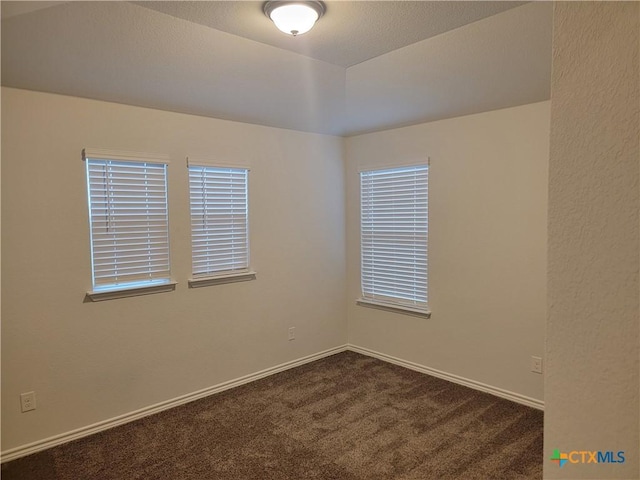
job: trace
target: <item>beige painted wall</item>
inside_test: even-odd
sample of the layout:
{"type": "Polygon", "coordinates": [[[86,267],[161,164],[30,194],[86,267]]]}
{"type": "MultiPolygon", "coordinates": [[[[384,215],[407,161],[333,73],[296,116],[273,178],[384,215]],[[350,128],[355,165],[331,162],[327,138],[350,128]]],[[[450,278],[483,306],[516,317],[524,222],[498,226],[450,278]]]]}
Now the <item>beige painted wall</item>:
{"type": "Polygon", "coordinates": [[[554,11],[553,65],[549,185],[549,312],[546,348],[548,367],[545,382],[546,401],[545,424],[545,479],[640,479],[639,411],[639,236],[640,84],[640,4],[633,2],[557,2],[554,11]],[[561,468],[549,460],[555,448],[566,454],[574,450],[626,452],[623,464],[567,464],[561,468]]]}
{"type": "Polygon", "coordinates": [[[2,92],[3,220],[2,387],[3,451],[102,421],[301,357],[350,342],[354,344],[536,400],[542,400],[542,377],[529,371],[530,355],[542,355],[546,290],[546,206],[549,106],[546,102],[345,139],[249,125],[95,101],[4,88],[2,92]],[[84,166],[79,156],[83,146],[170,154],[169,191],[173,277],[180,282],[176,292],[96,303],[82,302],[91,282],[84,166]],[[424,320],[355,306],[358,290],[358,167],[424,159],[432,156],[430,229],[432,319],[424,320]],[[258,271],[258,281],[188,290],[190,264],[186,155],[212,158],[250,165],[252,266],[258,271]],[[37,391],[38,410],[24,414],[19,413],[19,393],[32,390],[37,391]],[[296,341],[287,341],[287,327],[296,326],[296,341]]]}
{"type": "Polygon", "coordinates": [[[530,356],[543,354],[546,307],[546,246],[549,101],[529,105],[348,138],[346,142],[347,170],[347,230],[349,343],[540,401],[543,397],[543,376],[530,372],[530,356]],[[358,169],[386,165],[400,165],[425,159],[429,156],[431,160],[429,187],[429,291],[432,318],[424,319],[357,306],[354,301],[360,296],[359,209],[359,184],[358,169]]]}
{"type": "Polygon", "coordinates": [[[2,149],[3,169],[2,198],[2,451],[82,427],[346,343],[344,195],[342,139],[88,100],[2,88],[2,149]],[[175,292],[94,303],[82,303],[91,286],[90,259],[84,166],[80,155],[83,147],[170,154],[171,160],[168,177],[173,278],[180,282],[175,292]],[[252,266],[258,273],[257,281],[188,290],[186,281],[190,274],[190,242],[187,170],[184,162],[187,155],[250,165],[250,221],[252,266]],[[34,390],[37,395],[37,410],[20,414],[19,393],[34,390]],[[287,328],[296,326],[296,341],[287,341],[287,328]]]}

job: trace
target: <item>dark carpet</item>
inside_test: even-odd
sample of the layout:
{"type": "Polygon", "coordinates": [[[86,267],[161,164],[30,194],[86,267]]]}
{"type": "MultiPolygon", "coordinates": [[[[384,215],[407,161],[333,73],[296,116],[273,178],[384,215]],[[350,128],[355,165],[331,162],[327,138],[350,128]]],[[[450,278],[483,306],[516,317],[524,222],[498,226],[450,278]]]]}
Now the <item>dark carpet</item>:
{"type": "Polygon", "coordinates": [[[166,479],[170,480],[281,479],[363,480],[382,479],[423,480],[435,479],[496,480],[542,479],[543,412],[352,352],[345,352],[118,427],[4,464],[1,471],[3,480],[93,480],[166,479]]]}

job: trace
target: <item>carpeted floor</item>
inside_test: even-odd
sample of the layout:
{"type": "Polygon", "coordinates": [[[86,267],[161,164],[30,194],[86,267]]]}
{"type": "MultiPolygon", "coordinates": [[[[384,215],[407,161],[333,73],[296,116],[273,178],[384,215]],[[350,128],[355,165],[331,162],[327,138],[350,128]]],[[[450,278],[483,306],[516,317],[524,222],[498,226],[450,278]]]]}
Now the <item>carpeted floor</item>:
{"type": "Polygon", "coordinates": [[[1,471],[3,480],[134,480],[282,479],[363,480],[496,479],[513,480],[542,478],[543,412],[352,352],[345,352],[73,442],[4,464],[1,471]]]}

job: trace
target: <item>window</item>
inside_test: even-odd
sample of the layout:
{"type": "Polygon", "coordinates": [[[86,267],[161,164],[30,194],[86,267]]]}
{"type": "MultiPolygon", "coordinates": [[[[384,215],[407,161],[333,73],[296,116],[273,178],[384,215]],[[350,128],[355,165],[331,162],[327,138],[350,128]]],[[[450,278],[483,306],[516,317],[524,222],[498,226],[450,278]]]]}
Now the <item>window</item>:
{"type": "Polygon", "coordinates": [[[93,291],[88,294],[91,299],[98,300],[165,291],[175,287],[170,278],[170,265],[167,198],[166,161],[143,154],[123,154],[99,150],[85,150],[83,154],[86,165],[90,227],[93,291]]]}
{"type": "Polygon", "coordinates": [[[360,172],[361,188],[361,273],[362,297],[358,302],[363,305],[406,311],[428,316],[428,279],[427,256],[428,220],[428,164],[408,167],[366,171],[360,172]]]}
{"type": "Polygon", "coordinates": [[[230,168],[196,164],[189,162],[189,176],[192,246],[192,269],[193,279],[189,282],[192,287],[254,279],[256,274],[249,272],[248,200],[248,170],[244,168],[230,168]]]}

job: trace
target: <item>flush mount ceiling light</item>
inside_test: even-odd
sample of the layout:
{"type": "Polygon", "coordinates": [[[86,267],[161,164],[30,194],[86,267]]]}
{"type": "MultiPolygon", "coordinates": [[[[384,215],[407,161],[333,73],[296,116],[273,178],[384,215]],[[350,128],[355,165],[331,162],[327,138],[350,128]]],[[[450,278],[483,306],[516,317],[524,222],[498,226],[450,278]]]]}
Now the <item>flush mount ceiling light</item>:
{"type": "Polygon", "coordinates": [[[267,1],[264,5],[264,12],[274,23],[278,29],[285,33],[295,36],[306,33],[313,27],[315,23],[325,12],[325,4],[321,1],[267,1]]]}

